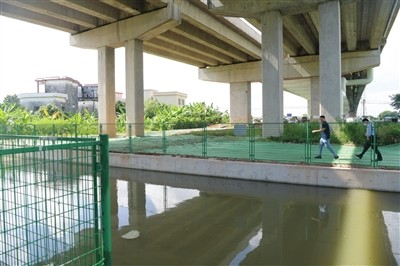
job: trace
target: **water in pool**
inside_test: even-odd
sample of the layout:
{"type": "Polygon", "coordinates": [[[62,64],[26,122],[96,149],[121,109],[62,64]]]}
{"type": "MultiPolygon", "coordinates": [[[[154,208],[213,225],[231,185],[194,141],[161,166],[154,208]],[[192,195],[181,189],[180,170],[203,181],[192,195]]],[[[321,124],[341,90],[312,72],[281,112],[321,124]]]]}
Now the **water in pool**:
{"type": "Polygon", "coordinates": [[[325,188],[238,180],[113,168],[111,174],[112,265],[372,265],[400,265],[400,195],[395,193],[378,192],[363,190],[325,188]]]}

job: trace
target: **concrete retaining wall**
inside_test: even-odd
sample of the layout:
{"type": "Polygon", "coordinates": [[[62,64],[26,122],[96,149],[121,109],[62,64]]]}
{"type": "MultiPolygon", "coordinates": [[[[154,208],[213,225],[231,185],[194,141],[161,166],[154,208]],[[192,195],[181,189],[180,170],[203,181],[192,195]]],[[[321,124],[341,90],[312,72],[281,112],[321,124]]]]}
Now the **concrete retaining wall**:
{"type": "Polygon", "coordinates": [[[400,171],[376,169],[367,169],[336,167],[323,166],[301,165],[235,161],[211,159],[203,159],[166,156],[123,154],[110,153],[110,166],[115,167],[188,174],[227,178],[285,183],[327,187],[354,188],[383,191],[400,192],[400,171]]]}

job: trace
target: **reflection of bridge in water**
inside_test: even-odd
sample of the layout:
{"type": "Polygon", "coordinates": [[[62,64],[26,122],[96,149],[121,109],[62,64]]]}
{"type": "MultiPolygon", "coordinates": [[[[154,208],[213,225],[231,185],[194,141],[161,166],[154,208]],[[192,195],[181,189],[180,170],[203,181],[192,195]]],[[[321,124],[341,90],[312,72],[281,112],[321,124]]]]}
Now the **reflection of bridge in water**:
{"type": "Polygon", "coordinates": [[[356,247],[360,242],[377,243],[366,246],[360,245],[359,250],[370,253],[370,258],[356,254],[351,259],[365,263],[389,264],[394,262],[389,239],[386,233],[387,228],[381,214],[385,211],[399,212],[399,206],[393,198],[394,194],[373,192],[284,185],[232,180],[224,180],[202,177],[119,169],[112,169],[111,176],[118,180],[128,180],[128,199],[129,225],[118,229],[118,205],[116,180],[112,181],[111,193],[113,228],[113,263],[126,265],[163,264],[188,265],[192,264],[203,265],[226,265],[239,263],[244,265],[269,264],[325,264],[329,262],[347,263],[349,258],[341,251],[340,246],[348,246],[350,242],[356,247]],[[199,189],[199,196],[189,199],[166,211],[146,218],[146,187],[148,183],[190,189],[199,189]],[[367,235],[349,231],[350,220],[360,207],[367,210],[364,217],[358,217],[362,221],[368,219],[367,227],[373,227],[376,233],[367,235]],[[138,239],[125,240],[120,236],[131,230],[137,230],[141,233],[138,239]],[[370,200],[371,204],[364,206],[365,202],[359,202],[360,199],[370,200]]]}

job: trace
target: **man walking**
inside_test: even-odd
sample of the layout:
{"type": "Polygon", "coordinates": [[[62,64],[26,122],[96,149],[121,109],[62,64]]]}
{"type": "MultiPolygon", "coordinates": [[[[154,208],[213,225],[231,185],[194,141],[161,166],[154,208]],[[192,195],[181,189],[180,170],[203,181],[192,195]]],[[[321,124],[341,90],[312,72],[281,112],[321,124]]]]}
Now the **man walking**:
{"type": "Polygon", "coordinates": [[[312,130],[312,134],[313,133],[321,132],[321,136],[319,144],[319,154],[314,158],[319,159],[323,158],[322,157],[322,151],[324,146],[326,146],[329,151],[333,154],[335,159],[338,159],[339,157],[336,153],[331,146],[330,141],[330,129],[329,125],[325,119],[325,116],[322,115],[320,116],[321,128],[317,130],[312,130]]]}
{"type": "Polygon", "coordinates": [[[377,161],[382,161],[383,159],[381,154],[376,144],[375,130],[372,122],[371,122],[366,118],[365,117],[362,121],[366,126],[366,131],[365,135],[367,139],[364,145],[363,150],[360,154],[356,154],[356,158],[357,156],[361,160],[363,156],[372,145],[372,148],[375,152],[377,156],[377,161]]]}

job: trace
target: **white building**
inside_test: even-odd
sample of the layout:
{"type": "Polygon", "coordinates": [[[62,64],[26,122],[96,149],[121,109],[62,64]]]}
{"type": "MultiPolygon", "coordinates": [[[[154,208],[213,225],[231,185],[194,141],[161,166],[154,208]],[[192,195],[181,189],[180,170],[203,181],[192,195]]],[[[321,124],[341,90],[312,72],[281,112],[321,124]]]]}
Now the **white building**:
{"type": "Polygon", "coordinates": [[[62,110],[64,111],[68,103],[68,95],[63,93],[23,93],[17,95],[20,101],[21,105],[27,108],[28,110],[35,111],[39,110],[40,106],[46,105],[48,104],[52,104],[58,107],[62,110]]]}
{"type": "Polygon", "coordinates": [[[187,94],[175,91],[165,92],[160,92],[156,90],[144,90],[144,99],[145,101],[150,100],[156,100],[161,103],[170,104],[168,105],[182,106],[186,104],[187,94]]]}

